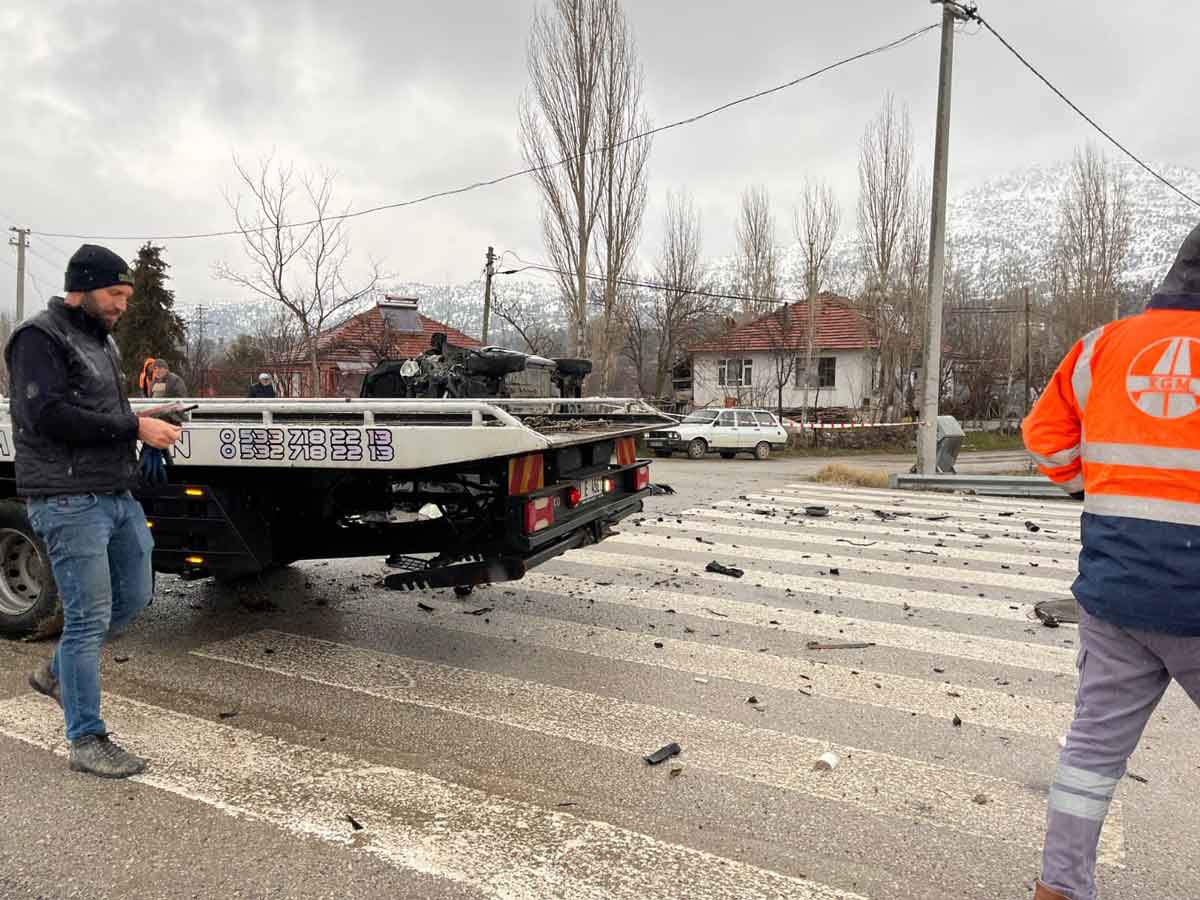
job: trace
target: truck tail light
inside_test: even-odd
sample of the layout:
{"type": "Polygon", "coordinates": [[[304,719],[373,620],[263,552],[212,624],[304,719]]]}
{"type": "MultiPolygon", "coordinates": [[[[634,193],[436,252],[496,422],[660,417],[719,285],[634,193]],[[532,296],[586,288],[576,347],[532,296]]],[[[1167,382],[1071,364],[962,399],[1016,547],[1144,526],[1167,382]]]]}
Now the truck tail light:
{"type": "Polygon", "coordinates": [[[637,467],[633,470],[634,490],[639,491],[647,488],[650,484],[650,467],[648,463],[637,467]]]}
{"type": "Polygon", "coordinates": [[[555,520],[554,497],[541,497],[527,501],[524,507],[524,533],[529,535],[553,526],[555,520]]]}
{"type": "Polygon", "coordinates": [[[573,508],[578,506],[582,500],[582,493],[579,488],[574,486],[569,488],[566,495],[566,502],[569,507],[573,508]]]}

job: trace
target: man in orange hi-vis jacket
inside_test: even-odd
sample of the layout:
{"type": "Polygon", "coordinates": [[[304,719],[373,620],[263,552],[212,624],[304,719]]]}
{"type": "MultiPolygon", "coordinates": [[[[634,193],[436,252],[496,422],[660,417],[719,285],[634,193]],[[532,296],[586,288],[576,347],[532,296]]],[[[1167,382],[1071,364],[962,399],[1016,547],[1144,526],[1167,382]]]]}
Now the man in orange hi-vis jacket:
{"type": "Polygon", "coordinates": [[[1173,677],[1200,705],[1200,230],[1199,226],[1187,237],[1171,270],[1144,312],[1088,333],[1067,355],[1023,426],[1025,444],[1043,472],[1084,503],[1081,526],[1082,549],[1073,590],[1080,607],[1077,703],[1051,791],[1042,873],[1034,900],[1095,900],[1094,870],[1100,833],[1111,799],[1151,714],[1173,677]]]}

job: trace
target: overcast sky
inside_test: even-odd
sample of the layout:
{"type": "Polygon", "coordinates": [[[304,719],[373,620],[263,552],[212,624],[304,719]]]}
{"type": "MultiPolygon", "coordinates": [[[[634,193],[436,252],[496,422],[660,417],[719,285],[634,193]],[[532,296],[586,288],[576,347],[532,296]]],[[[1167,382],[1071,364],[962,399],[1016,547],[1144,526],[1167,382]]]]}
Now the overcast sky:
{"type": "MultiPolygon", "coordinates": [[[[525,83],[525,40],[535,3],[528,0],[346,0],[336,3],[301,0],[129,0],[73,2],[4,3],[0,20],[0,220],[41,230],[90,234],[153,235],[226,229],[232,224],[224,194],[236,188],[232,154],[251,161],[270,151],[302,168],[334,170],[338,202],[359,208],[420,195],[521,169],[515,114],[525,83]]],[[[651,155],[651,196],[641,254],[649,262],[658,246],[666,190],[689,189],[702,209],[706,253],[729,254],[739,194],[749,183],[766,185],[776,206],[781,242],[789,237],[792,206],[805,175],[832,182],[852,228],[858,137],[889,89],[911,110],[920,166],[930,168],[939,43],[934,32],[907,46],[657,138],[651,155]]],[[[627,0],[625,7],[645,66],[645,99],[655,124],[673,120],[791,78],[938,20],[941,10],[925,0],[627,0]]],[[[1194,112],[1200,22],[1184,4],[1135,4],[1119,0],[983,0],[979,10],[1074,99],[1141,154],[1156,161],[1200,168],[1200,117],[1194,112]]],[[[957,45],[951,159],[951,189],[964,190],[999,172],[1066,159],[1091,132],[986,33],[961,35],[957,45]]],[[[353,248],[405,281],[462,282],[478,276],[486,245],[544,259],[533,183],[522,178],[498,187],[354,221],[353,248]]],[[[212,277],[214,263],[241,259],[236,239],[164,242],[180,302],[212,302],[237,297],[236,290],[212,277]]],[[[64,260],[80,241],[34,237],[30,269],[45,294],[60,291],[64,260]]],[[[12,308],[14,248],[2,248],[0,308],[12,308]]],[[[127,258],[136,254],[135,241],[107,241],[127,258]]],[[[26,307],[41,305],[37,286],[29,286],[26,307]]]]}

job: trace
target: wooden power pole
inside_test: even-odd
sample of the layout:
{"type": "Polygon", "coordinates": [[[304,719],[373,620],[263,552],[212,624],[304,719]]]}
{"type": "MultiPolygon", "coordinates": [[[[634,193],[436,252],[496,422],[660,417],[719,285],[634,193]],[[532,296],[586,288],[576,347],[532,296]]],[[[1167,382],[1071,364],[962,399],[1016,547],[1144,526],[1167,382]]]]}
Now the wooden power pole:
{"type": "Polygon", "coordinates": [[[495,273],[495,263],[496,259],[493,247],[489,246],[486,253],[485,290],[481,340],[484,345],[488,345],[492,294],[492,280],[495,273]]]}
{"type": "Polygon", "coordinates": [[[1032,393],[1031,381],[1031,309],[1030,290],[1027,286],[1023,291],[1024,301],[1024,373],[1025,383],[1024,388],[1025,396],[1023,406],[1023,414],[1027,416],[1030,410],[1032,393]]]}

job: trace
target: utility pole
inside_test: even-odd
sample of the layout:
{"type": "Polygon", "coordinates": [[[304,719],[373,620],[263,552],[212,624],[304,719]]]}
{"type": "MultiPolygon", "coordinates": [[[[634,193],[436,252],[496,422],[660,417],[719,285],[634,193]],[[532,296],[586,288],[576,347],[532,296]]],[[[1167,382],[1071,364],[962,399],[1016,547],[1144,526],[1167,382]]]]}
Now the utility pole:
{"type": "Polygon", "coordinates": [[[484,345],[488,345],[492,294],[492,280],[495,273],[494,264],[496,260],[493,247],[487,247],[486,262],[485,291],[481,340],[484,345]]]}
{"type": "Polygon", "coordinates": [[[1032,393],[1031,386],[1031,304],[1029,287],[1024,288],[1024,325],[1025,331],[1024,366],[1025,376],[1023,412],[1027,416],[1030,410],[1032,393]]]}
{"type": "Polygon", "coordinates": [[[200,377],[199,396],[206,396],[208,362],[205,331],[205,309],[204,305],[198,305],[196,310],[197,326],[197,337],[195,359],[200,377]]]}
{"type": "Polygon", "coordinates": [[[14,232],[14,236],[9,238],[9,244],[17,247],[16,315],[14,324],[18,324],[23,321],[24,315],[25,252],[29,244],[29,228],[10,227],[10,231],[14,232]]]}
{"type": "Polygon", "coordinates": [[[944,299],[946,210],[954,32],[956,22],[969,18],[959,5],[951,0],[929,0],[934,4],[942,4],[943,12],[935,149],[927,298],[926,332],[923,358],[924,380],[920,425],[918,429],[918,471],[923,474],[936,474],[937,419],[939,406],[943,299],[944,299]]]}

